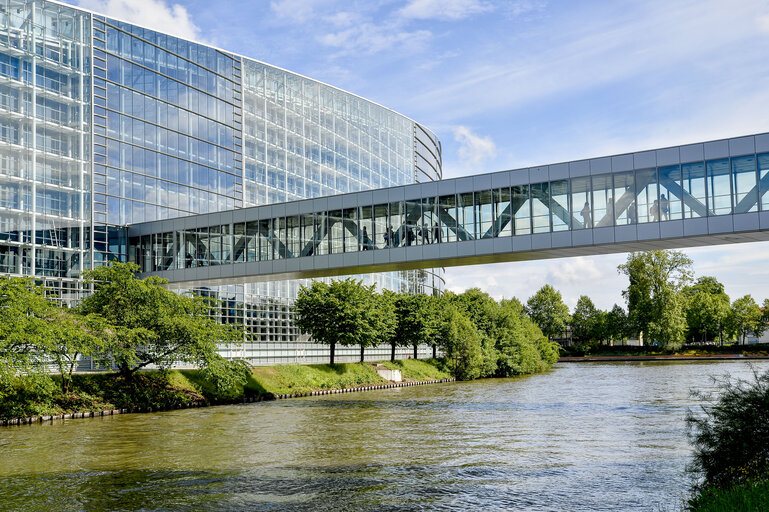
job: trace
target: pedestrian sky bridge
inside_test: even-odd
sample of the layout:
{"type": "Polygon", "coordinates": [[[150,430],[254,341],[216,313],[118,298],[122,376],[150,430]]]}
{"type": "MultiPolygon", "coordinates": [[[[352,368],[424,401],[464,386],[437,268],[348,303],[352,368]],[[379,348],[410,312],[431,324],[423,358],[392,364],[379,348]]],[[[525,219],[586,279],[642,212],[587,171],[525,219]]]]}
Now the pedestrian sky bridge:
{"type": "Polygon", "coordinates": [[[129,259],[139,264],[143,273],[167,278],[174,287],[200,286],[526,260],[769,240],[769,133],[750,136],[438,181],[129,225],[129,259]]]}

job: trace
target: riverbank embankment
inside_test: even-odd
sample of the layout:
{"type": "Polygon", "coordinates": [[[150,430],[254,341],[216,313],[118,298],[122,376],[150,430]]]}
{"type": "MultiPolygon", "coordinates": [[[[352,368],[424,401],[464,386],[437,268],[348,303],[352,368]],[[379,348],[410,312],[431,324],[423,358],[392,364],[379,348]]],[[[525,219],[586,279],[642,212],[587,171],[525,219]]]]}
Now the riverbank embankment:
{"type": "Polygon", "coordinates": [[[677,355],[656,355],[592,356],[567,356],[559,358],[558,362],[564,363],[585,362],[614,362],[661,361],[720,361],[743,360],[769,360],[769,355],[741,354],[724,354],[695,356],[689,355],[677,355]]]}
{"type": "Polygon", "coordinates": [[[197,370],[148,371],[137,374],[129,382],[116,373],[91,373],[73,375],[72,391],[67,395],[59,393],[46,397],[28,397],[27,401],[6,410],[0,420],[0,425],[6,426],[115,415],[255,402],[310,396],[355,392],[449,382],[455,380],[441,368],[440,360],[406,360],[393,362],[310,365],[289,364],[254,368],[245,384],[226,390],[218,390],[197,370]],[[388,381],[377,373],[376,368],[386,368],[400,371],[403,380],[399,382],[388,381]]]}

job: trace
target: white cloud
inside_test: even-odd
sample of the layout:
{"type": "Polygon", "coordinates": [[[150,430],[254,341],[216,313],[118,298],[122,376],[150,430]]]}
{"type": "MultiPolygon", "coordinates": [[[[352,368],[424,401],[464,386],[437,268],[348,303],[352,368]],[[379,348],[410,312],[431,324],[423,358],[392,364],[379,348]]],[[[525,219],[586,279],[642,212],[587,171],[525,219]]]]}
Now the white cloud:
{"type": "Polygon", "coordinates": [[[459,126],[454,128],[454,139],[459,143],[458,156],[463,164],[478,165],[489,159],[496,157],[497,151],[496,146],[492,139],[488,136],[484,137],[473,133],[470,129],[464,126],[459,126]]]}
{"type": "Polygon", "coordinates": [[[270,3],[270,8],[278,17],[290,20],[295,23],[304,23],[313,19],[316,15],[316,7],[324,1],[322,0],[275,0],[270,3]]]}
{"type": "Polygon", "coordinates": [[[174,35],[183,38],[202,42],[200,28],[193,22],[189,13],[185,7],[175,3],[170,5],[163,0],[81,0],[78,5],[102,14],[145,27],[174,35]]]}
{"type": "Polygon", "coordinates": [[[398,47],[405,51],[412,51],[421,47],[425,41],[429,39],[432,34],[426,30],[406,31],[390,24],[378,25],[371,23],[361,23],[341,31],[322,35],[318,38],[322,44],[341,49],[338,55],[357,54],[372,54],[398,47]]]}
{"type": "Polygon", "coordinates": [[[410,19],[460,20],[476,14],[490,11],[494,8],[488,3],[477,0],[411,0],[399,13],[402,17],[410,19]]]}

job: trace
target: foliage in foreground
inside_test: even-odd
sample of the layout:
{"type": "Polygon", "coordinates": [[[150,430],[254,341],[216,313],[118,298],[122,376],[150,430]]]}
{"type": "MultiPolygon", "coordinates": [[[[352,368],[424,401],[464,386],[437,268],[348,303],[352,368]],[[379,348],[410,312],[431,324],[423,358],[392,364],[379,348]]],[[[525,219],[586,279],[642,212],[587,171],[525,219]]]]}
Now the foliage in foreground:
{"type": "Polygon", "coordinates": [[[708,488],[690,500],[687,505],[687,510],[694,512],[732,512],[736,511],[747,512],[761,512],[769,510],[769,480],[760,480],[743,483],[726,489],[714,488],[708,488]]]}
{"type": "Polygon", "coordinates": [[[689,469],[697,480],[695,489],[700,494],[694,498],[693,503],[715,493],[722,493],[737,486],[749,489],[751,483],[767,479],[769,475],[769,371],[762,374],[755,372],[753,381],[725,377],[717,381],[719,392],[718,396],[694,393],[704,401],[700,412],[690,411],[687,417],[690,441],[693,445],[695,452],[689,469]]]}

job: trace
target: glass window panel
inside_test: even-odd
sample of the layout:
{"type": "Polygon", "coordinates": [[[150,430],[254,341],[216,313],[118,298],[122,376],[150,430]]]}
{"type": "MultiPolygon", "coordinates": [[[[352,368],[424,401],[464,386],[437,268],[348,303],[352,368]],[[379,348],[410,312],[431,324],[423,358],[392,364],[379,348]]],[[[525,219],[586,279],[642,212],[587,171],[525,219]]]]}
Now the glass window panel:
{"type": "Polygon", "coordinates": [[[475,225],[473,197],[473,193],[457,194],[457,205],[458,241],[474,239],[476,234],[475,225]]]}
{"type": "Polygon", "coordinates": [[[356,252],[361,250],[361,238],[358,229],[358,208],[348,208],[343,211],[344,244],[344,252],[356,252]]]}
{"type": "Polygon", "coordinates": [[[756,159],[754,155],[731,158],[734,199],[734,213],[740,213],[755,212],[758,208],[757,200],[758,196],[756,173],[756,159]]]}
{"type": "Polygon", "coordinates": [[[512,236],[512,215],[511,194],[509,188],[502,188],[493,190],[494,222],[493,232],[494,230],[494,236],[512,236]]]}
{"type": "Polygon", "coordinates": [[[275,237],[273,232],[272,219],[259,220],[258,237],[258,241],[259,261],[273,260],[273,241],[275,237]]]}
{"type": "Polygon", "coordinates": [[[390,203],[389,214],[389,225],[385,235],[391,247],[397,247],[405,245],[404,226],[403,227],[404,213],[404,202],[394,202],[390,203]]]}
{"type": "Polygon", "coordinates": [[[328,217],[330,248],[330,254],[339,254],[344,252],[344,227],[342,221],[342,210],[328,211],[328,217]]]}
{"type": "Polygon", "coordinates": [[[593,211],[595,227],[608,227],[614,225],[614,215],[613,182],[611,173],[602,175],[592,176],[593,211]]]}
{"type": "Polygon", "coordinates": [[[757,156],[758,164],[759,186],[761,209],[763,211],[769,211],[769,153],[765,153],[757,156]]]}
{"type": "Polygon", "coordinates": [[[662,220],[678,220],[682,219],[683,213],[682,207],[683,189],[681,178],[681,173],[679,165],[659,167],[660,205],[660,212],[662,216],[662,220]]]}
{"type": "Polygon", "coordinates": [[[441,234],[439,241],[452,242],[457,240],[457,227],[456,197],[453,195],[448,195],[439,197],[439,209],[438,213],[439,217],[441,234]]]}
{"type": "Polygon", "coordinates": [[[414,200],[405,201],[406,209],[406,222],[404,234],[405,238],[405,244],[408,246],[421,244],[421,229],[420,225],[421,213],[421,200],[418,199],[414,200]]]}
{"type": "Polygon", "coordinates": [[[630,172],[615,173],[613,177],[614,183],[614,212],[616,225],[621,225],[634,224],[636,215],[635,200],[634,174],[631,170],[630,172]]]}
{"type": "Polygon", "coordinates": [[[636,193],[637,219],[638,223],[658,222],[660,218],[659,191],[657,180],[656,168],[654,169],[645,169],[636,171],[636,193]]]}
{"type": "Polygon", "coordinates": [[[512,187],[511,192],[511,201],[514,218],[514,235],[526,235],[531,234],[531,205],[529,185],[517,185],[512,187]]]}
{"type": "Polygon", "coordinates": [[[391,237],[388,220],[388,204],[374,205],[374,227],[372,236],[376,249],[382,249],[391,246],[391,237]]]}
{"type": "Polygon", "coordinates": [[[706,162],[709,215],[718,215],[731,214],[732,210],[731,195],[731,189],[729,173],[729,159],[725,158],[706,162]]]}
{"type": "Polygon", "coordinates": [[[372,250],[374,247],[375,232],[374,225],[374,208],[370,206],[361,207],[359,223],[358,224],[361,230],[361,250],[372,250]]]}
{"type": "Polygon", "coordinates": [[[572,229],[581,229],[592,228],[591,188],[590,176],[586,177],[579,177],[571,179],[571,205],[572,229]]]}
{"type": "Polygon", "coordinates": [[[683,190],[683,208],[684,218],[697,218],[707,216],[706,201],[705,169],[704,162],[695,162],[681,165],[681,178],[683,190]]]}
{"type": "Polygon", "coordinates": [[[292,258],[300,256],[300,227],[299,216],[291,216],[286,218],[286,257],[292,258]]]}
{"type": "Polygon", "coordinates": [[[438,210],[438,201],[436,197],[422,198],[422,215],[420,225],[421,237],[423,244],[438,243],[440,239],[440,232],[438,210]]]}
{"type": "Polygon", "coordinates": [[[568,201],[569,197],[568,180],[558,180],[550,183],[551,202],[550,205],[552,229],[554,232],[568,230],[570,226],[570,211],[568,201]]]}
{"type": "Polygon", "coordinates": [[[550,231],[550,212],[549,207],[550,197],[548,183],[538,183],[530,185],[532,208],[532,233],[544,233],[550,231]]]}
{"type": "Polygon", "coordinates": [[[477,224],[477,238],[491,238],[493,235],[493,212],[493,195],[491,190],[486,191],[480,191],[475,193],[475,216],[477,224]]]}
{"type": "Polygon", "coordinates": [[[328,234],[329,224],[327,212],[320,212],[315,214],[316,238],[317,242],[316,250],[316,254],[322,255],[329,254],[329,238],[328,234]]]}

